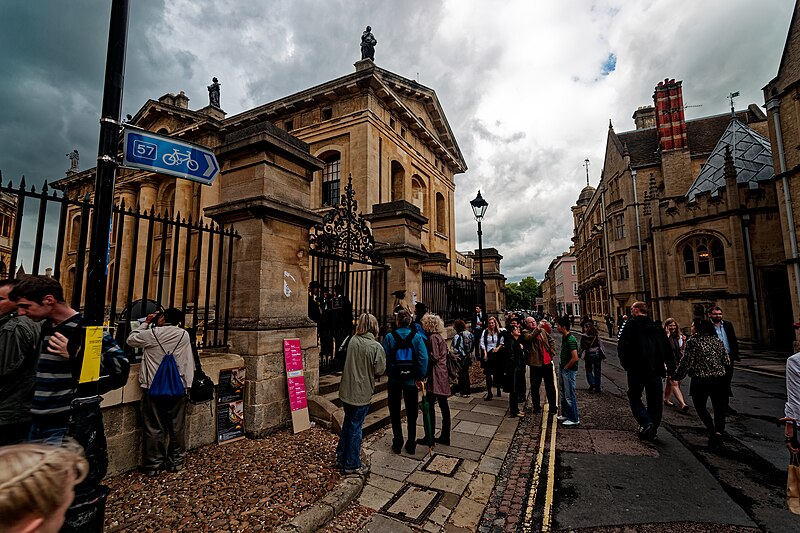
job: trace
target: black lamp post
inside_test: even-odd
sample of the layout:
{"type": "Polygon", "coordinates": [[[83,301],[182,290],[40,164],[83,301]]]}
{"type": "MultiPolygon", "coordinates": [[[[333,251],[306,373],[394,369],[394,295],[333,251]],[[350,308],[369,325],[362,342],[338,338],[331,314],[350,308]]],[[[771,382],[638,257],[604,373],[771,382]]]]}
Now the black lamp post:
{"type": "Polygon", "coordinates": [[[477,232],[478,238],[479,278],[481,286],[481,308],[484,313],[486,312],[485,291],[482,255],[482,230],[481,223],[486,211],[488,204],[481,194],[479,189],[476,197],[470,201],[474,216],[478,224],[478,228],[477,232]]]}

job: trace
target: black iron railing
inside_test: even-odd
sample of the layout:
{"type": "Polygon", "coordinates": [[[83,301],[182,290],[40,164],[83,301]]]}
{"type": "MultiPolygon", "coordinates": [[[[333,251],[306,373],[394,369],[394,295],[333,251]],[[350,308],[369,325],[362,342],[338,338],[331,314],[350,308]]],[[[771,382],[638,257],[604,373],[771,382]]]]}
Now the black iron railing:
{"type": "Polygon", "coordinates": [[[440,315],[447,324],[457,319],[468,320],[480,300],[480,291],[481,283],[477,281],[440,274],[422,272],[422,294],[420,300],[427,306],[430,312],[440,315]]]}
{"type": "MultiPolygon", "coordinates": [[[[124,339],[130,323],[158,307],[178,307],[187,315],[187,326],[195,329],[199,348],[220,348],[228,345],[229,300],[231,295],[233,247],[239,236],[233,229],[200,220],[182,219],[181,214],[157,213],[154,207],[141,211],[123,202],[113,208],[114,218],[108,255],[109,283],[106,293],[106,319],[117,331],[115,337],[124,339]]],[[[0,184],[0,194],[15,203],[13,229],[8,264],[1,262],[7,277],[14,277],[22,265],[26,274],[47,273],[47,265],[52,265],[52,276],[60,281],[65,290],[65,296],[73,308],[80,310],[85,302],[85,275],[89,233],[92,215],[92,203],[88,194],[79,199],[49,189],[47,182],[38,193],[35,187],[27,187],[23,178],[19,186],[0,184]],[[25,270],[19,251],[29,248],[31,271],[25,270]]]]}

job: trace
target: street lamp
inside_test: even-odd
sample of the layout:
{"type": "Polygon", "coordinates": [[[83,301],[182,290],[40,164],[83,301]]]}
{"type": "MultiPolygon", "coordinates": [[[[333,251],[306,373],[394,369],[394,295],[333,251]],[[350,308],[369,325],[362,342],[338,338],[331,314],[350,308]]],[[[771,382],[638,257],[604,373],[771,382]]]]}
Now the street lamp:
{"type": "Polygon", "coordinates": [[[474,216],[478,224],[477,236],[478,235],[479,278],[481,286],[481,308],[484,313],[486,312],[485,291],[482,255],[482,230],[481,223],[486,211],[488,204],[481,194],[479,189],[476,197],[470,201],[474,216]]]}

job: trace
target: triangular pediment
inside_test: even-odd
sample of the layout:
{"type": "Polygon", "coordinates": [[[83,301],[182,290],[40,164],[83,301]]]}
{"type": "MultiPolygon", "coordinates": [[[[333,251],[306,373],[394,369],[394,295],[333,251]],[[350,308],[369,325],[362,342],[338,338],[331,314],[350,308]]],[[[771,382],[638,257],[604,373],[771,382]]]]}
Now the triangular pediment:
{"type": "Polygon", "coordinates": [[[726,148],[730,150],[737,176],[737,183],[742,184],[751,182],[755,183],[772,179],[774,175],[772,154],[770,141],[734,117],[730,122],[727,128],[704,164],[700,172],[686,195],[690,200],[702,192],[712,192],[725,187],[725,156],[726,148]]]}

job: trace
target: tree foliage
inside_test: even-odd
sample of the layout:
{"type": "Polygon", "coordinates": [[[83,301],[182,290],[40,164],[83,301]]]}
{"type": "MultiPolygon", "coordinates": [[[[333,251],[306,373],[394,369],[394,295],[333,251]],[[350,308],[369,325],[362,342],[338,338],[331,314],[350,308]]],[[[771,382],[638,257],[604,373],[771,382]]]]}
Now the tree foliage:
{"type": "Polygon", "coordinates": [[[541,288],[539,282],[533,277],[529,276],[524,278],[519,282],[514,282],[506,284],[506,305],[508,309],[535,309],[535,298],[541,296],[541,288]]]}

